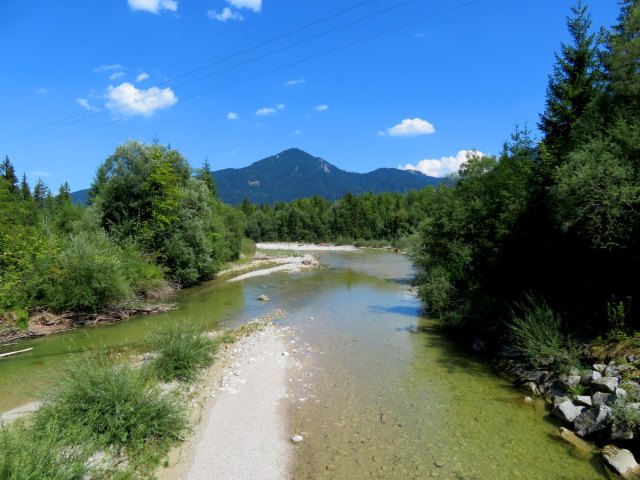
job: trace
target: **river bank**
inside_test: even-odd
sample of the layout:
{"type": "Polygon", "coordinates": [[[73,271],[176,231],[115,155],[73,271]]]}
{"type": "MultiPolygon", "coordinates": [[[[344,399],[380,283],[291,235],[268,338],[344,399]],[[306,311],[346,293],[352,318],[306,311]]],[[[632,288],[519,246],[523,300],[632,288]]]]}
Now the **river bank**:
{"type": "MultiPolygon", "coordinates": [[[[229,479],[260,480],[281,480],[287,478],[291,467],[293,448],[286,415],[286,404],[288,397],[288,376],[294,367],[295,362],[289,354],[288,330],[270,322],[266,323],[260,322],[257,330],[229,345],[217,356],[216,363],[204,373],[196,385],[192,387],[191,416],[194,422],[192,434],[179,446],[170,453],[168,464],[158,469],[155,476],[160,480],[224,480],[229,479]]],[[[284,312],[275,312],[273,316],[282,316],[284,312]]]]}

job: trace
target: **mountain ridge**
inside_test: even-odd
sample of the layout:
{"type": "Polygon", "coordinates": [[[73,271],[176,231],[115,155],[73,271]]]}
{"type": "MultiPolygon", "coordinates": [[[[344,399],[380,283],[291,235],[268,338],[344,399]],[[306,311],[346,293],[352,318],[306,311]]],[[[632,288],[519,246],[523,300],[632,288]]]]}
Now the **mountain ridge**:
{"type": "MultiPolygon", "coordinates": [[[[335,200],[350,192],[352,194],[392,192],[402,193],[432,185],[447,183],[446,179],[424,175],[420,172],[393,168],[380,168],[365,173],[349,172],[339,168],[320,157],[316,157],[298,148],[292,148],[254,162],[245,167],[220,169],[212,172],[217,185],[218,196],[224,203],[239,204],[246,198],[254,204],[273,204],[277,202],[288,202],[317,195],[329,200],[335,200]]],[[[88,189],[71,193],[75,203],[86,203],[88,189]]]]}

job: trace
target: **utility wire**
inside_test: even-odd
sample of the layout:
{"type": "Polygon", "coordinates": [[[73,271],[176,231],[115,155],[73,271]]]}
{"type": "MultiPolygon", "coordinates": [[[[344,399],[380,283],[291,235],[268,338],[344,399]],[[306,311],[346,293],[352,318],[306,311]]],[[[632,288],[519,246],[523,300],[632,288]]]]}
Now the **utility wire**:
{"type": "MultiPolygon", "coordinates": [[[[352,6],[292,30],[288,32],[271,38],[265,41],[218,59],[214,61],[168,79],[154,85],[150,88],[162,86],[206,69],[232,59],[288,37],[305,30],[323,23],[368,4],[377,0],[366,0],[352,6]]],[[[22,137],[28,134],[68,120],[87,115],[91,111],[83,111],[48,123],[25,131],[3,137],[0,137],[0,143],[5,143],[5,140],[12,139],[15,137],[22,137]]],[[[135,93],[129,96],[134,97],[135,93]]]]}
{"type": "MultiPolygon", "coordinates": [[[[226,73],[246,65],[263,59],[273,55],[322,37],[353,26],[412,3],[417,0],[404,0],[404,1],[333,28],[310,36],[306,38],[265,53],[230,66],[193,79],[173,87],[174,90],[190,85],[219,74],[226,73]]],[[[60,129],[98,117],[108,114],[109,110],[101,110],[89,116],[85,116],[63,124],[41,129],[42,130],[31,135],[26,135],[26,139],[30,136],[42,134],[60,129]]],[[[120,109],[135,105],[140,99],[136,99],[128,102],[119,101],[116,106],[120,109]]],[[[163,92],[152,95],[144,95],[144,99],[151,99],[159,97],[163,92]]],[[[124,98],[131,98],[137,95],[136,93],[124,98]]]]}
{"type": "MultiPolygon", "coordinates": [[[[371,40],[376,39],[397,31],[411,27],[417,24],[470,6],[482,0],[470,0],[470,1],[415,19],[411,21],[379,32],[339,46],[323,51],[266,71],[246,77],[243,79],[226,84],[191,96],[181,100],[182,103],[208,95],[272,74],[310,61],[366,42],[371,40]]],[[[78,131],[22,145],[15,148],[22,148],[56,140],[81,133],[114,123],[119,121],[117,118],[109,121],[78,131]]]]}

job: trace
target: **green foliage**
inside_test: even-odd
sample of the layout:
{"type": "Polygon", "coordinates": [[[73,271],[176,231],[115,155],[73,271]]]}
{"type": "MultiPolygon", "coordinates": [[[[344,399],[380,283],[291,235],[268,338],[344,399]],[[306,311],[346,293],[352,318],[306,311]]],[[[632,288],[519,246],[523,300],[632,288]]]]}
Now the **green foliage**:
{"type": "Polygon", "coordinates": [[[162,381],[183,380],[191,381],[195,380],[200,369],[209,365],[213,362],[217,347],[217,343],[204,334],[196,326],[183,322],[173,324],[151,335],[149,341],[151,348],[159,354],[152,364],[152,370],[162,381]]]}
{"type": "Polygon", "coordinates": [[[184,406],[172,395],[163,393],[151,383],[146,373],[142,369],[135,370],[126,365],[114,365],[101,358],[100,360],[79,363],[62,378],[59,388],[52,393],[35,415],[34,421],[36,429],[58,428],[61,432],[84,430],[101,446],[123,448],[133,454],[138,454],[151,447],[165,452],[172,443],[180,439],[187,425],[184,406]]]}
{"type": "Polygon", "coordinates": [[[625,396],[618,396],[612,407],[610,418],[611,423],[613,428],[624,431],[629,430],[636,434],[640,433],[640,411],[637,407],[637,401],[638,399],[631,395],[625,396]]]}
{"type": "Polygon", "coordinates": [[[22,422],[9,426],[0,426],[0,478],[7,480],[78,480],[96,478],[87,466],[87,462],[93,450],[82,431],[71,432],[67,431],[61,432],[51,425],[45,425],[42,431],[30,428],[22,422]]]}
{"type": "Polygon", "coordinates": [[[513,312],[509,326],[510,337],[514,347],[521,351],[528,362],[535,368],[549,368],[558,373],[566,373],[570,368],[578,365],[579,351],[566,335],[561,332],[561,323],[559,318],[544,301],[527,296],[526,302],[517,304],[518,313],[513,312]]]}

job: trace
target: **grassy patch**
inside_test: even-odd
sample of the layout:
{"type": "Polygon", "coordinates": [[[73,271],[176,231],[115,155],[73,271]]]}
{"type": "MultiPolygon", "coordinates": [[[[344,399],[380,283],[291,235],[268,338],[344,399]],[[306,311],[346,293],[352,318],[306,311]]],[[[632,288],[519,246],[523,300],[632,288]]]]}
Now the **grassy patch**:
{"type": "Polygon", "coordinates": [[[34,423],[36,430],[46,430],[53,427],[62,432],[84,429],[102,448],[113,447],[124,450],[134,458],[142,456],[152,451],[166,452],[171,444],[180,439],[187,425],[184,406],[175,396],[164,394],[151,382],[147,373],[140,369],[135,370],[127,365],[113,365],[102,359],[97,361],[78,364],[63,379],[59,388],[50,394],[43,407],[35,414],[34,423]]]}
{"type": "Polygon", "coordinates": [[[252,321],[239,327],[235,330],[235,334],[237,338],[248,336],[257,331],[265,330],[265,323],[260,321],[252,321]]]}
{"type": "Polygon", "coordinates": [[[154,360],[151,366],[152,370],[157,377],[164,381],[181,380],[194,381],[199,370],[213,363],[215,353],[217,349],[217,343],[201,333],[197,327],[182,322],[172,324],[149,337],[152,348],[158,353],[158,357],[154,360]]]}
{"type": "Polygon", "coordinates": [[[72,436],[66,435],[50,425],[40,430],[33,429],[23,422],[18,422],[10,427],[5,426],[0,429],[0,478],[7,480],[75,480],[97,478],[91,471],[87,464],[92,452],[90,443],[86,442],[86,435],[78,432],[74,435],[75,441],[71,441],[72,436]]]}

